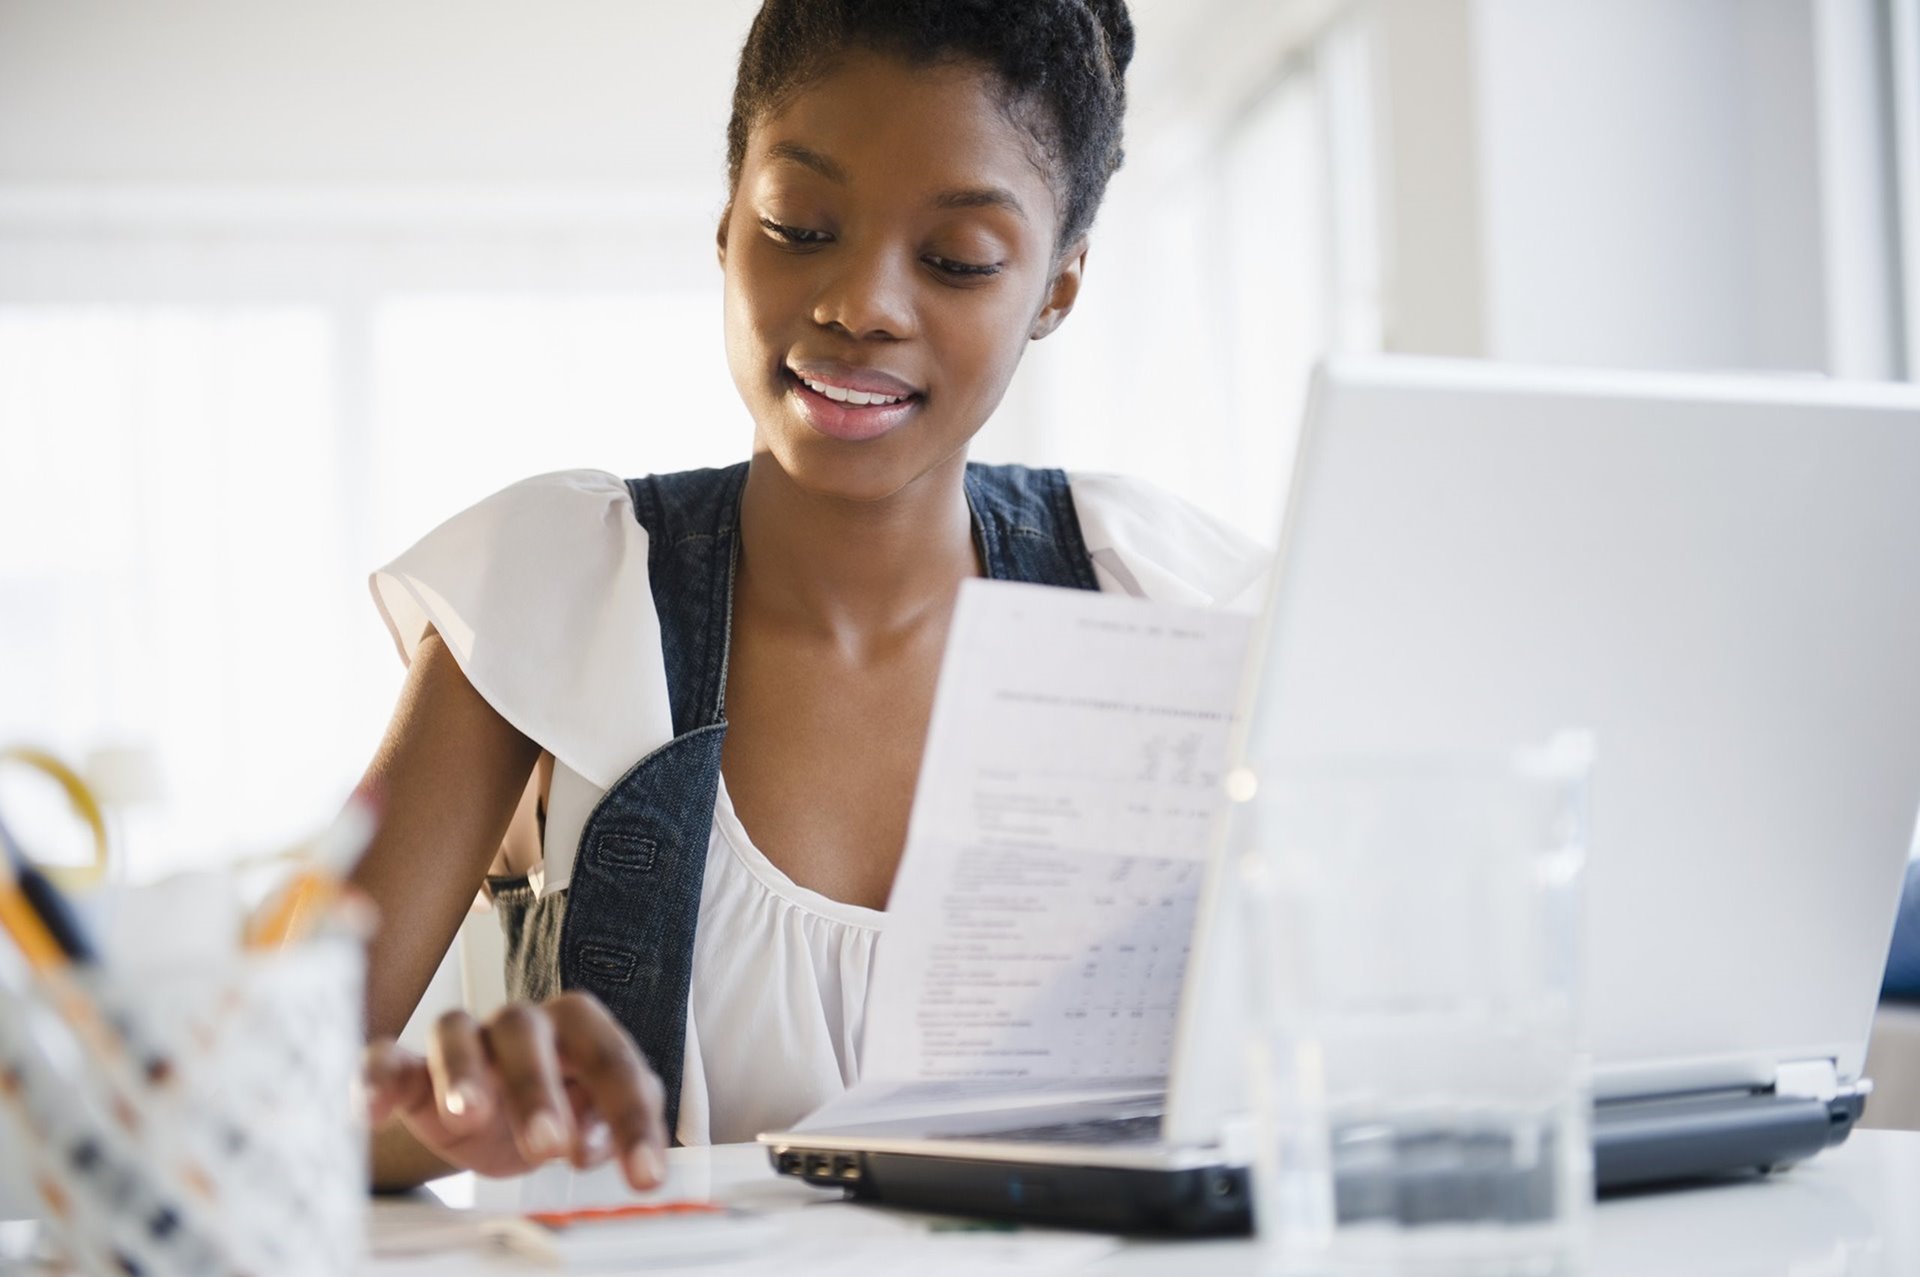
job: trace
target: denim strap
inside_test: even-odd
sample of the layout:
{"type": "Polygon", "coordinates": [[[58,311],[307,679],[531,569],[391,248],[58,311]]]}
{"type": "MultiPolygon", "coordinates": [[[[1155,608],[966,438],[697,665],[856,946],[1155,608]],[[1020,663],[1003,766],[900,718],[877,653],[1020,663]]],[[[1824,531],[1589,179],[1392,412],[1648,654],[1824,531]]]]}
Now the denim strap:
{"type": "MultiPolygon", "coordinates": [[[[604,794],[583,829],[569,888],[534,900],[528,888],[495,893],[508,943],[508,989],[516,997],[546,997],[561,987],[593,992],[630,1032],[665,1086],[668,1130],[677,1128],[695,936],[726,732],[724,705],[740,507],[748,466],[630,480],[634,514],[649,534],[648,579],[655,604],[675,737],[638,762],[604,794]]],[[[1079,527],[1066,475],[1057,470],[968,464],[963,486],[982,562],[991,578],[1092,590],[1099,588],[1079,527]]]]}

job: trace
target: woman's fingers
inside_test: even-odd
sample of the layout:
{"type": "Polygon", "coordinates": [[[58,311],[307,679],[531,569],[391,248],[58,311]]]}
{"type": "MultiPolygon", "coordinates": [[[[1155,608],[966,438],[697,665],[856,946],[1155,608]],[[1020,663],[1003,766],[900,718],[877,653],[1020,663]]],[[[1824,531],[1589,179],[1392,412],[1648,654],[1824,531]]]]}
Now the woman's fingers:
{"type": "Polygon", "coordinates": [[[526,1162],[536,1165],[572,1153],[574,1139],[572,1109],[565,1096],[552,1022],[542,1008],[517,1003],[500,1011],[491,1021],[485,1034],[502,1100],[517,1143],[526,1162]]]}
{"type": "MultiPolygon", "coordinates": [[[[576,1168],[586,1169],[600,1165],[612,1155],[614,1148],[611,1130],[594,1105],[591,1095],[577,1079],[569,1077],[564,1082],[567,1097],[572,1110],[576,1135],[574,1161],[576,1168]]],[[[563,1054],[562,1061],[563,1071],[569,1068],[563,1054]]]]}
{"type": "Polygon", "coordinates": [[[370,1043],[363,1056],[362,1079],[366,1094],[368,1121],[376,1127],[396,1114],[410,1112],[432,1103],[434,1090],[426,1061],[390,1039],[370,1043]]]}
{"type": "Polygon", "coordinates": [[[594,1110],[606,1123],[627,1180],[636,1190],[656,1187],[666,1176],[665,1148],[664,1089],[627,1034],[602,1004],[588,994],[565,994],[546,1003],[559,1055],[570,1078],[586,1091],[594,1110]]]}
{"type": "Polygon", "coordinates": [[[664,1089],[626,1032],[595,998],[579,993],[562,995],[542,1005],[512,1004],[482,1024],[458,1010],[436,1021],[425,1059],[389,1041],[369,1046],[364,1067],[369,1119],[377,1125],[399,1115],[428,1149],[454,1163],[489,1174],[512,1174],[562,1156],[584,1169],[618,1156],[626,1180],[637,1189],[657,1188],[666,1175],[664,1089]]]}
{"type": "Polygon", "coordinates": [[[430,1040],[427,1061],[442,1122],[452,1132],[482,1129],[494,1116],[495,1104],[487,1051],[478,1022],[464,1010],[452,1010],[440,1017],[430,1040]]]}

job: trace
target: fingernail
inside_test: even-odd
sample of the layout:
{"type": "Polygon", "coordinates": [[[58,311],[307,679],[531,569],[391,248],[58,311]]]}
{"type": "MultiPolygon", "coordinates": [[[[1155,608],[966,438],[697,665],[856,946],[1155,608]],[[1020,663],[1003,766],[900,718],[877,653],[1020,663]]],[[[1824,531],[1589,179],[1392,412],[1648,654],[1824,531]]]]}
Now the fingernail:
{"type": "Polygon", "coordinates": [[[604,1161],[611,1154],[611,1132],[604,1122],[595,1120],[587,1123],[581,1137],[583,1156],[590,1163],[597,1164],[604,1161]]]}
{"type": "Polygon", "coordinates": [[[478,1117],[484,1108],[486,1101],[484,1094],[472,1082],[460,1082],[451,1088],[445,1099],[445,1106],[449,1115],[456,1118],[469,1117],[478,1117]]]}
{"type": "Polygon", "coordinates": [[[551,1112],[541,1111],[534,1114],[529,1120],[526,1127],[526,1141],[529,1151],[537,1157],[548,1158],[556,1156],[564,1151],[564,1134],[558,1121],[551,1112]]]}
{"type": "Polygon", "coordinates": [[[648,1184],[657,1185],[665,1180],[667,1172],[666,1163],[660,1151],[651,1144],[641,1144],[632,1149],[628,1156],[629,1165],[635,1178],[648,1184]]]}

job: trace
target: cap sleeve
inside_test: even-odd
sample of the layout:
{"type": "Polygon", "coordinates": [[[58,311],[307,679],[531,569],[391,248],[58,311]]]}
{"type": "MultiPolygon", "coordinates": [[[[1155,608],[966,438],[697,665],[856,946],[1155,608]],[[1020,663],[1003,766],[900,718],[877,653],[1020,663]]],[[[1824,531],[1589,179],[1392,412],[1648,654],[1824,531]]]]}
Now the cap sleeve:
{"type": "Polygon", "coordinates": [[[1102,589],[1174,604],[1253,611],[1261,605],[1274,553],[1219,519],[1159,487],[1131,477],[1107,474],[1070,475],[1070,485],[1083,537],[1102,589]]]}
{"type": "Polygon", "coordinates": [[[439,633],[475,690],[507,721],[592,785],[605,790],[635,761],[673,736],[657,618],[647,574],[648,535],[636,519],[625,483],[600,471],[568,471],[524,479],[446,521],[371,577],[371,591],[404,661],[410,662],[429,626],[439,633]]]}

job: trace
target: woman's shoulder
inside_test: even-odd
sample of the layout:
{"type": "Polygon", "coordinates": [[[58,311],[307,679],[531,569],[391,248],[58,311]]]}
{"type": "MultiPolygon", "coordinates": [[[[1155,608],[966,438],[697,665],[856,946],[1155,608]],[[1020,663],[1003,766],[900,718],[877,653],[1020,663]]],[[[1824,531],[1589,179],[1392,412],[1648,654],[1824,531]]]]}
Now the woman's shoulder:
{"type": "Polygon", "coordinates": [[[635,550],[644,570],[646,536],[633,516],[632,497],[624,481],[602,470],[570,470],[538,475],[510,484],[445,520],[373,574],[372,587],[404,656],[410,656],[431,610],[422,594],[456,598],[468,604],[497,604],[530,590],[548,608],[569,592],[594,592],[608,574],[629,570],[635,550]]]}
{"type": "Polygon", "coordinates": [[[507,485],[446,520],[440,527],[483,536],[500,529],[520,535],[550,530],[563,534],[580,532],[582,526],[619,527],[604,520],[616,512],[632,523],[632,497],[627,481],[605,470],[573,469],[535,475],[507,485]]]}
{"type": "Polygon", "coordinates": [[[1105,588],[1163,602],[1253,610],[1261,604],[1273,551],[1199,506],[1146,480],[1119,474],[1069,472],[1069,482],[1086,547],[1105,588]]]}
{"type": "Polygon", "coordinates": [[[509,542],[538,546],[593,534],[594,529],[610,533],[634,522],[631,496],[625,480],[603,470],[577,469],[538,474],[506,485],[444,519],[394,560],[398,563],[426,552],[451,553],[483,548],[493,552],[509,542]]]}
{"type": "Polygon", "coordinates": [[[647,572],[649,536],[637,518],[628,482],[602,470],[572,470],[534,476],[505,487],[448,519],[373,574],[369,586],[402,659],[409,661],[429,627],[440,634],[473,686],[512,724],[576,771],[604,787],[652,743],[667,715],[658,623],[647,572]],[[602,710],[609,703],[631,709],[612,723],[602,710]]]}
{"type": "Polygon", "coordinates": [[[729,502],[745,473],[746,462],[726,467],[651,474],[626,480],[604,470],[578,469],[542,473],[508,485],[448,519],[422,540],[474,539],[487,542],[502,536],[541,544],[558,539],[573,543],[584,537],[617,533],[623,541],[637,528],[643,537],[648,527],[685,521],[706,522],[715,507],[729,502]]]}

